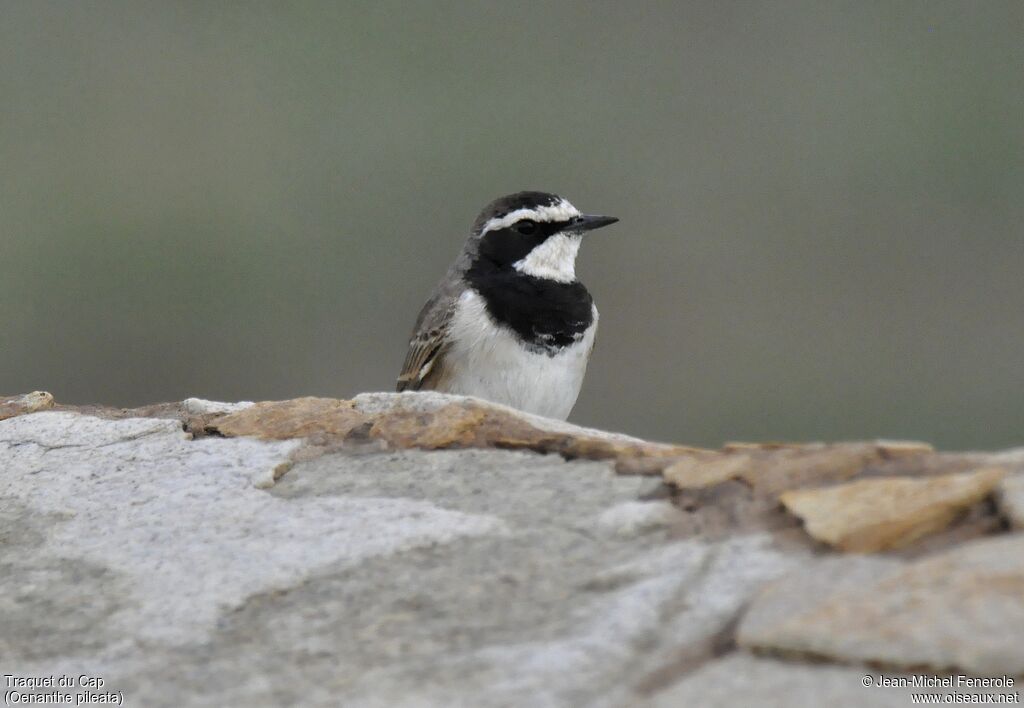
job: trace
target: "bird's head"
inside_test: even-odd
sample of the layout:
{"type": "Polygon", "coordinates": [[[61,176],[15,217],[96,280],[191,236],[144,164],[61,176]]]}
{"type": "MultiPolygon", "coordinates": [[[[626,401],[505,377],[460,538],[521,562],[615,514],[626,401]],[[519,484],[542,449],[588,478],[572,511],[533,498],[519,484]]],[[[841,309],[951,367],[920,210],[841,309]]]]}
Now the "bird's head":
{"type": "Polygon", "coordinates": [[[474,223],[471,241],[475,247],[475,261],[500,270],[510,269],[529,276],[564,282],[575,281],[575,260],[583,235],[592,230],[615,223],[619,220],[614,217],[581,214],[569,201],[555,194],[540,192],[524,191],[496,199],[484,208],[474,223]]]}

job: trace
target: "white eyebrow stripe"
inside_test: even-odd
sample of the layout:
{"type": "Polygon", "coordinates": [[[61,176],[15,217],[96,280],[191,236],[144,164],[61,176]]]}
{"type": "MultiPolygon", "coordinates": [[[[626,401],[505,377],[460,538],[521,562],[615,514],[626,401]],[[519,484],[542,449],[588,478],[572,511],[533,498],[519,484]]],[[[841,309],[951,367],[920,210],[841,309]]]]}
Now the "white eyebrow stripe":
{"type": "Polygon", "coordinates": [[[528,218],[538,222],[555,222],[568,220],[581,214],[573,205],[563,198],[559,203],[554,205],[517,209],[501,217],[492,218],[486,222],[480,232],[481,236],[492,230],[501,230],[524,218],[528,218]]]}

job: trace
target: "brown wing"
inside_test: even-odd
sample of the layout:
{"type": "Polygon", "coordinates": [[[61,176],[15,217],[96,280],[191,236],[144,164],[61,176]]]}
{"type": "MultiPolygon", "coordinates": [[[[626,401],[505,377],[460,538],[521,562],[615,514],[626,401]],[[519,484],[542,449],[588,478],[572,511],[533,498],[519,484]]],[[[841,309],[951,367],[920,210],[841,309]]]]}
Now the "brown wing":
{"type": "Polygon", "coordinates": [[[420,390],[434,366],[440,363],[445,345],[443,332],[436,332],[427,333],[427,338],[410,341],[409,349],[402,370],[397,380],[396,389],[399,393],[405,390],[420,390]]]}
{"type": "Polygon", "coordinates": [[[427,302],[418,319],[417,327],[410,341],[408,351],[400,374],[397,379],[396,390],[400,392],[407,390],[419,390],[425,386],[431,388],[429,381],[438,379],[430,376],[435,367],[439,368],[448,344],[448,329],[454,309],[454,300],[449,298],[437,298],[427,302]]]}

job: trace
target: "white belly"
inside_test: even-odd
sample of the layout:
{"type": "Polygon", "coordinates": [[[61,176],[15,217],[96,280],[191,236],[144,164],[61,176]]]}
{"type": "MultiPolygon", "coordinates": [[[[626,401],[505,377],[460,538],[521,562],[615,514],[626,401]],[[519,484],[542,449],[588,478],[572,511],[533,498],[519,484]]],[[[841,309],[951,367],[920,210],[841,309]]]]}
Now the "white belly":
{"type": "Polygon", "coordinates": [[[451,324],[450,337],[453,343],[445,356],[446,382],[438,389],[450,393],[475,396],[540,415],[563,420],[567,418],[575,403],[581,387],[597,327],[598,314],[595,306],[593,322],[580,339],[553,356],[530,350],[521,345],[512,331],[497,325],[490,317],[480,296],[471,290],[462,293],[451,324]]]}

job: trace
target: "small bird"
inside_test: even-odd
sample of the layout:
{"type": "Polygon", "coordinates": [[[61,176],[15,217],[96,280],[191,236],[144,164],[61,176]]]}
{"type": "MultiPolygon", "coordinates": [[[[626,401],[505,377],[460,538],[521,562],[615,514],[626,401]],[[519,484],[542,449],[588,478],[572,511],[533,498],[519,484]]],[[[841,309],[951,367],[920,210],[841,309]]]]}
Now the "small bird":
{"type": "Polygon", "coordinates": [[[418,315],[403,367],[397,381],[397,390],[429,390],[474,396],[551,418],[566,420],[576,401],[593,347],[599,314],[587,289],[576,279],[575,261],[584,233],[618,222],[614,217],[581,214],[568,200],[551,193],[525,191],[495,199],[478,216],[463,249],[418,315]]]}

